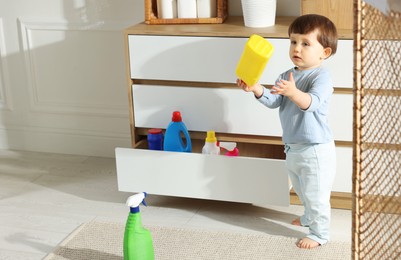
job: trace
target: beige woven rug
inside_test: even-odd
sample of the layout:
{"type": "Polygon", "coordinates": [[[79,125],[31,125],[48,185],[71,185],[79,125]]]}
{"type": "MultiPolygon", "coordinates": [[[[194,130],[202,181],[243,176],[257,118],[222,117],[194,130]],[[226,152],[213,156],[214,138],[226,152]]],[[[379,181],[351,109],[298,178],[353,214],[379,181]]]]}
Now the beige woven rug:
{"type": "MultiPolygon", "coordinates": [[[[195,259],[209,260],[213,259],[224,260],[247,259],[252,260],[299,259],[336,259],[340,260],[351,259],[351,244],[344,242],[331,242],[323,246],[310,250],[300,249],[295,246],[296,238],[287,237],[264,234],[251,234],[197,230],[192,229],[151,226],[147,228],[151,231],[154,247],[156,260],[191,260],[195,259]]],[[[75,260],[89,259],[106,260],[123,260],[123,243],[124,225],[118,223],[90,222],[81,226],[66,238],[55,251],[47,256],[44,260],[60,260],[64,259],[75,260]]]]}

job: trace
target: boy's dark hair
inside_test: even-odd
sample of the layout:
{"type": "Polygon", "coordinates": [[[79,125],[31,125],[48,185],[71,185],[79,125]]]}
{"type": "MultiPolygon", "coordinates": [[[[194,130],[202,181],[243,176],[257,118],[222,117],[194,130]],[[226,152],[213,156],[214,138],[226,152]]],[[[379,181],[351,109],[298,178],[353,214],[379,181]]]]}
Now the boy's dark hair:
{"type": "Polygon", "coordinates": [[[318,34],[317,39],[320,44],[325,48],[330,47],[332,51],[331,55],[335,54],[337,49],[337,32],[336,28],[334,24],[331,20],[324,16],[315,14],[309,14],[303,15],[298,17],[293,21],[289,27],[288,32],[289,37],[291,33],[303,34],[307,34],[312,32],[316,29],[318,29],[318,34]]]}

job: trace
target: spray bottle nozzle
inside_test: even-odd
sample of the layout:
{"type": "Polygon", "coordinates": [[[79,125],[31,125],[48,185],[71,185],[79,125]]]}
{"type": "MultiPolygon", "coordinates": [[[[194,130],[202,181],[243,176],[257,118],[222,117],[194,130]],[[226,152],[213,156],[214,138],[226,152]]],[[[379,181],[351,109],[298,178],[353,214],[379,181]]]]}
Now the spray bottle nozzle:
{"type": "Polygon", "coordinates": [[[237,144],[236,142],[218,142],[218,146],[227,150],[226,156],[237,156],[239,155],[239,151],[237,147],[236,148],[237,144]]]}
{"type": "Polygon", "coordinates": [[[147,195],[146,191],[141,193],[135,194],[129,197],[126,202],[126,205],[130,207],[131,213],[139,212],[139,206],[141,203],[145,206],[147,206],[145,199],[145,198],[147,195]]]}

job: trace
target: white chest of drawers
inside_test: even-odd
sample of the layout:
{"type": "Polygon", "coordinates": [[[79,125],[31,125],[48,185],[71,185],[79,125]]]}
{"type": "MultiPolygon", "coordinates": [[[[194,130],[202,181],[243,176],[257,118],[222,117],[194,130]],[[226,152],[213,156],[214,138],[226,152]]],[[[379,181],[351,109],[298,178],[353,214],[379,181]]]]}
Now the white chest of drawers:
{"type": "MultiPolygon", "coordinates": [[[[117,148],[116,153],[119,190],[131,192],[145,191],[154,194],[264,204],[289,205],[289,191],[288,178],[285,172],[283,146],[281,142],[281,128],[278,116],[278,110],[267,109],[237,87],[234,83],[236,79],[235,68],[247,39],[253,33],[257,33],[267,38],[275,47],[275,53],[269,62],[260,82],[267,85],[273,84],[279,74],[292,66],[288,54],[289,42],[286,35],[286,29],[292,18],[278,18],[276,26],[259,30],[242,27],[242,18],[229,18],[225,24],[201,25],[148,25],[140,24],[126,29],[127,68],[129,104],[132,139],[132,148],[117,148]],[[148,128],[166,128],[171,119],[171,113],[176,110],[181,111],[194,145],[194,153],[189,154],[146,150],[146,136],[148,128]],[[233,158],[222,156],[211,156],[199,154],[207,130],[215,130],[220,141],[235,141],[238,145],[241,157],[233,158]]],[[[337,54],[328,60],[326,65],[331,69],[335,81],[336,89],[333,99],[330,119],[337,145],[338,157],[338,174],[333,188],[334,192],[351,192],[352,156],[352,41],[342,36],[337,54]]]]}

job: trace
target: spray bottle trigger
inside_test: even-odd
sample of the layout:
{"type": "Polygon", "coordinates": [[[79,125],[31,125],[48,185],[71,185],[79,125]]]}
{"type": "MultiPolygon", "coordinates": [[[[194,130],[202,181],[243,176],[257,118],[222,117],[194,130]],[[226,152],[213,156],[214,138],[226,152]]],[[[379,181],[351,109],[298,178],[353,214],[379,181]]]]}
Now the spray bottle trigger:
{"type": "Polygon", "coordinates": [[[144,197],[142,201],[142,204],[145,206],[147,206],[147,204],[145,200],[146,196],[147,198],[147,194],[148,193],[144,192],[143,191],[144,197]]]}

